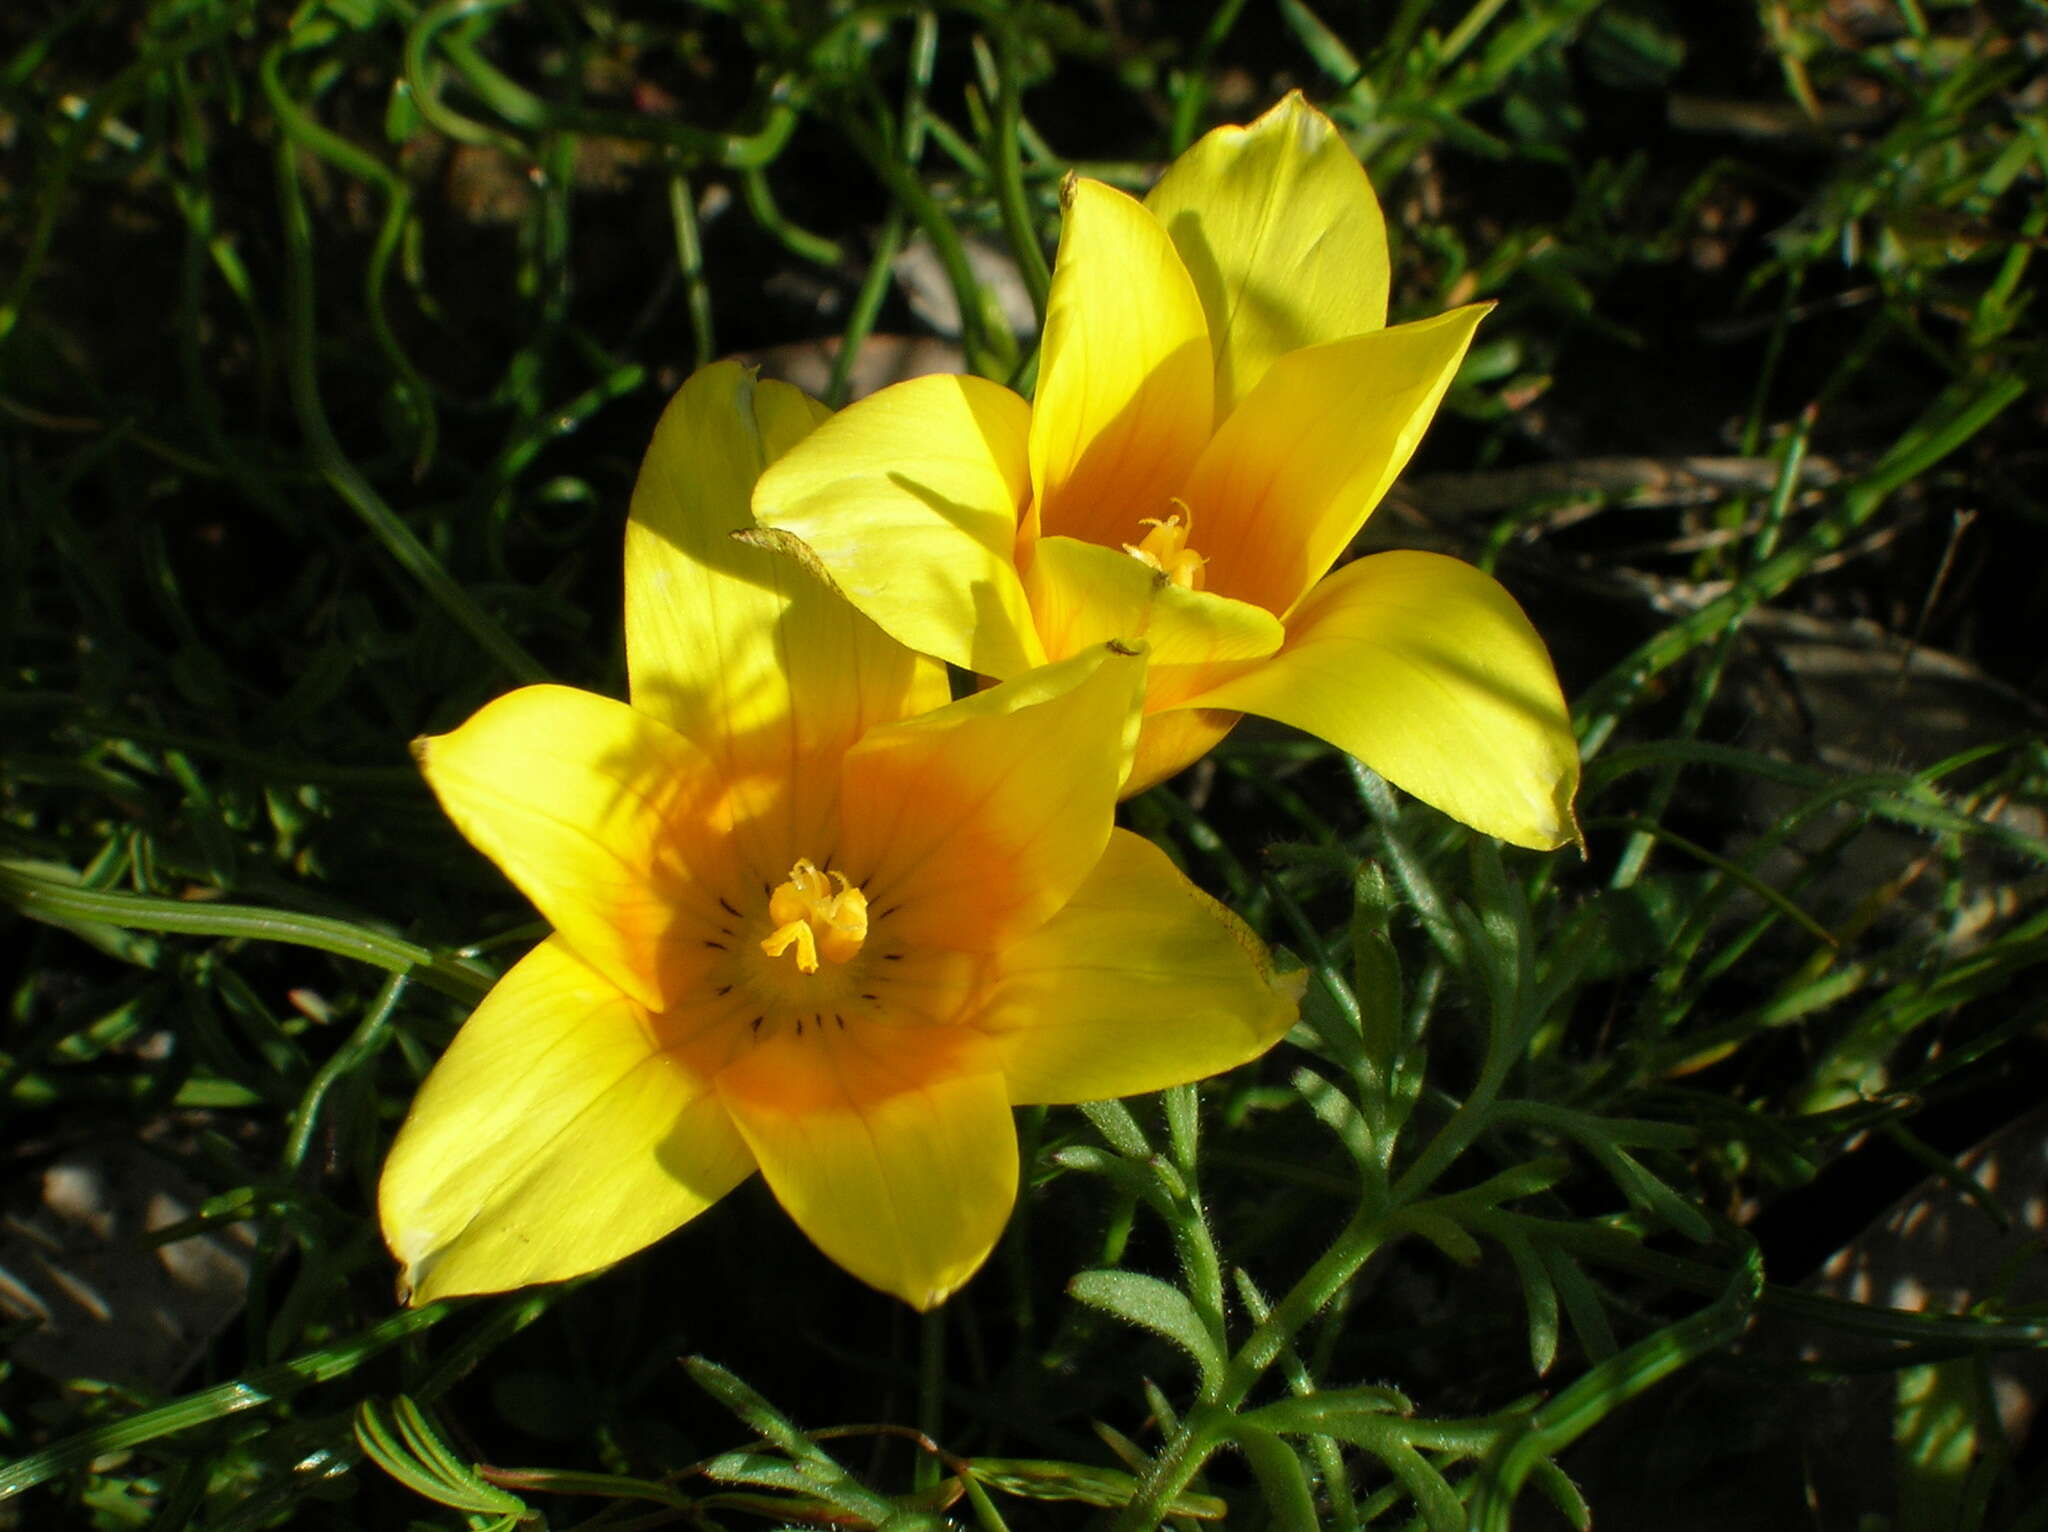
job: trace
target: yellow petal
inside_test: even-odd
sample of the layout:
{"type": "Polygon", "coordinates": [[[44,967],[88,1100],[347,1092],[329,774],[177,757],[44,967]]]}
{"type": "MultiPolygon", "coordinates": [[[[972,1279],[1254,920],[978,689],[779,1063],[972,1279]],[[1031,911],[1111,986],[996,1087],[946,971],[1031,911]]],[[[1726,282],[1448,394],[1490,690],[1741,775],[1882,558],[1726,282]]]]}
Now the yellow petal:
{"type": "Polygon", "coordinates": [[[929,714],[873,731],[848,754],[843,767],[844,848],[834,863],[867,892],[875,949],[927,946],[965,952],[987,951],[1041,923],[1063,905],[1100,858],[1137,729],[1144,659],[1102,645],[929,714]]]}
{"type": "Polygon", "coordinates": [[[1110,640],[1135,642],[1150,625],[1158,592],[1165,581],[1159,572],[1119,549],[1064,536],[1048,536],[1031,543],[1022,566],[1022,579],[1040,637],[1049,659],[1063,659],[1110,640]]]}
{"type": "Polygon", "coordinates": [[[1383,215],[1365,173],[1331,123],[1296,92],[1247,127],[1224,127],[1207,134],[1176,161],[1146,199],[1146,205],[1169,233],[1202,298],[1216,355],[1215,401],[1218,419],[1228,416],[1282,354],[1380,328],[1385,323],[1389,270],[1383,215]]]}
{"type": "Polygon", "coordinates": [[[1174,776],[1206,755],[1242,720],[1243,713],[1221,709],[1178,707],[1168,711],[1154,712],[1146,717],[1121,796],[1128,799],[1174,776]]]}
{"type": "Polygon", "coordinates": [[[1494,579],[1457,559],[1406,550],[1359,559],[1322,581],[1288,622],[1288,643],[1278,655],[1199,698],[1202,705],[1240,709],[1288,723],[1348,751],[1401,788],[1471,826],[1517,845],[1549,850],[1578,838],[1571,806],[1577,783],[1578,757],[1567,709],[1544,644],[1514,601],[1494,579]]]}
{"type": "Polygon", "coordinates": [[[796,540],[785,551],[813,560],[850,601],[885,631],[920,652],[986,675],[1014,675],[1044,660],[1013,563],[1019,511],[1028,498],[1027,443],[1030,407],[1009,390],[973,377],[932,376],[887,387],[832,418],[766,471],[755,491],[752,509],[760,526],[796,540]]]}
{"type": "Polygon", "coordinates": [[[634,706],[673,727],[703,750],[735,792],[742,825],[771,814],[807,841],[833,813],[834,772],[792,770],[792,762],[835,759],[869,727],[941,705],[949,698],[943,668],[894,642],[796,562],[768,550],[735,544],[732,533],[754,528],[749,501],[760,473],[829,415],[825,408],[785,384],[757,380],[737,364],[720,362],[688,379],[662,415],[635,487],[625,553],[627,655],[634,706]]]}
{"type": "Polygon", "coordinates": [[[1037,542],[1025,567],[1025,582],[1048,653],[1058,658],[1096,641],[1143,639],[1150,650],[1142,727],[1130,772],[1119,795],[1127,799],[1187,767],[1209,751],[1236,723],[1240,714],[1181,707],[1185,700],[1221,683],[1246,665],[1277,652],[1285,633],[1277,618],[1263,608],[1206,592],[1180,588],[1123,551],[1053,536],[1037,542]]]}
{"type": "Polygon", "coordinates": [[[525,687],[488,704],[452,733],[415,741],[415,754],[428,781],[456,827],[519,887],[582,959],[641,1004],[660,1010],[706,966],[696,931],[715,925],[718,892],[733,885],[726,847],[731,825],[710,768],[697,748],[650,717],[620,702],[564,686],[525,687]]]}
{"type": "Polygon", "coordinates": [[[1411,457],[1458,368],[1477,323],[1491,305],[1473,305],[1435,317],[1292,353],[1280,359],[1217,432],[1183,492],[1193,513],[1208,589],[1264,606],[1283,615],[1340,554],[1411,457]]]}
{"type": "Polygon", "coordinates": [[[1278,650],[1285,633],[1280,621],[1262,607],[1176,585],[1123,550],[1067,537],[1046,537],[1034,545],[1023,578],[1048,656],[1062,658],[1111,640],[1144,640],[1150,650],[1146,706],[1148,711],[1202,689],[1187,678],[1208,675],[1215,666],[1265,657],[1278,650]]]}
{"type": "Polygon", "coordinates": [[[718,1077],[719,1093],[781,1205],[820,1249],[854,1276],[923,1310],[940,1304],[978,1269],[996,1242],[1015,1203],[1018,1147],[1003,1084],[985,1039],[965,1028],[872,1025],[768,1038],[718,1077]]]}
{"type": "Polygon", "coordinates": [[[1208,591],[1192,591],[1167,583],[1159,589],[1151,623],[1143,635],[1150,651],[1146,708],[1148,713],[1173,705],[1207,687],[1219,672],[1275,654],[1285,639],[1284,625],[1265,608],[1208,591]]]}
{"type": "Polygon", "coordinates": [[[1125,552],[1069,538],[1050,536],[1033,545],[1024,580],[1048,653],[1057,658],[1099,641],[1143,639],[1149,650],[1143,726],[1121,797],[1128,798],[1179,772],[1213,748],[1239,720],[1239,713],[1182,707],[1184,702],[1277,651],[1285,635],[1279,620],[1260,606],[1175,585],[1125,552]]]}
{"type": "Polygon", "coordinates": [[[1298,1014],[1299,981],[1275,980],[1266,948],[1235,916],[1193,886],[1157,847],[1127,831],[1117,830],[1098,866],[1065,908],[1043,927],[998,954],[990,999],[972,1024],[999,1044],[1010,1097],[1017,1104],[1078,1102],[1147,1092],[1209,1076],[1259,1056],[1286,1031],[1298,1014]]]}
{"type": "Polygon", "coordinates": [[[417,1096],[384,1166],[378,1210],[385,1240],[401,1263],[410,1303],[565,1279],[600,1268],[659,1239],[716,1201],[752,1170],[752,1159],[707,1081],[671,1048],[648,1013],[551,938],[509,971],[467,1021],[417,1096]]]}
{"type": "Polygon", "coordinates": [[[1080,180],[1070,190],[1050,294],[1029,438],[1036,532],[1077,537],[1115,547],[1142,539],[1141,518],[1170,515],[1169,503],[1206,441],[1212,422],[1212,360],[1204,312],[1186,270],[1160,225],[1133,199],[1098,182],[1080,180]]]}

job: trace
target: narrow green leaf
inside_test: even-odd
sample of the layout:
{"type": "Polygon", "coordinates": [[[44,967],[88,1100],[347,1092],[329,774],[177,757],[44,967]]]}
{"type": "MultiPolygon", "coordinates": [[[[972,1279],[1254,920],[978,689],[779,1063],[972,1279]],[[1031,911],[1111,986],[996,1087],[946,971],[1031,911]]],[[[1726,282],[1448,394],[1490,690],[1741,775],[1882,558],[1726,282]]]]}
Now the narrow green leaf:
{"type": "Polygon", "coordinates": [[[1362,1167],[1371,1161],[1372,1141],[1367,1124],[1356,1106],[1343,1091],[1312,1069],[1303,1068],[1295,1071],[1289,1079],[1317,1119],[1331,1129],[1352,1159],[1362,1167]]]}
{"type": "Polygon", "coordinates": [[[1198,1365],[1206,1389],[1220,1379],[1225,1364],[1222,1340],[1205,1327],[1191,1299],[1177,1287],[1146,1274],[1117,1270],[1098,1270],[1079,1273],[1068,1284],[1068,1293],[1077,1300],[1161,1336],[1184,1350],[1198,1365]]]}
{"type": "Polygon", "coordinates": [[[1155,1381],[1148,1377],[1142,1381],[1142,1390],[1149,1413],[1163,1434],[1169,1434],[1179,1428],[1179,1415],[1175,1407],[1155,1381]]]}
{"type": "Polygon", "coordinates": [[[959,1474],[957,1479],[982,1532],[1009,1532],[1008,1525],[984,1488],[981,1478],[970,1469],[959,1474]]]}
{"type": "Polygon", "coordinates": [[[1241,1418],[1233,1426],[1230,1434],[1244,1454],[1260,1486],[1270,1525],[1284,1532],[1316,1532],[1320,1526],[1307,1476],[1296,1453],[1279,1437],[1241,1418]]]}
{"type": "Polygon", "coordinates": [[[1594,1151],[1630,1201],[1696,1243],[1706,1244],[1713,1238],[1711,1226],[1698,1208],[1678,1194],[1618,1145],[1595,1143],[1594,1151]]]}
{"type": "Polygon", "coordinates": [[[1613,1357],[1617,1348],[1617,1342],[1606,1316],[1604,1304],[1593,1284],[1588,1280],[1571,1255],[1556,1247],[1545,1247],[1543,1256],[1569,1322],[1582,1347],[1597,1362],[1613,1357]]]}
{"type": "Polygon", "coordinates": [[[1533,1465],[1530,1477],[1577,1532],[1589,1532],[1594,1523],[1591,1509],[1575,1482],[1550,1458],[1541,1458],[1533,1465]]]}
{"type": "Polygon", "coordinates": [[[1353,973],[1352,988],[1356,998],[1367,1058],[1382,1080],[1389,1078],[1403,1048],[1402,1028],[1405,1000],[1400,961],[1389,931],[1395,896],[1385,871],[1374,862],[1361,867],[1354,879],[1350,937],[1353,973]]]}
{"type": "Polygon", "coordinates": [[[1283,21],[1326,78],[1337,85],[1347,85],[1358,79],[1361,69],[1358,60],[1337,34],[1301,0],[1279,0],[1279,13],[1283,21]]]}
{"type": "Polygon", "coordinates": [[[1101,1176],[1132,1201],[1142,1201],[1169,1222],[1181,1215],[1159,1173],[1165,1167],[1156,1161],[1126,1159],[1092,1145],[1066,1145],[1049,1157],[1062,1167],[1101,1176]]]}
{"type": "Polygon", "coordinates": [[[1559,1303],[1556,1289],[1544,1262],[1525,1238],[1503,1231],[1494,1231],[1494,1237],[1508,1251],[1524,1293],[1532,1368],[1539,1377],[1546,1375],[1555,1361],[1560,1327],[1559,1303]]]}
{"type": "Polygon", "coordinates": [[[1326,1434],[1343,1436],[1362,1419],[1391,1416],[1411,1417],[1414,1407],[1410,1398],[1390,1387],[1366,1385],[1341,1389],[1333,1389],[1272,1402],[1242,1416],[1267,1431],[1291,1435],[1326,1434]]]}
{"type": "Polygon", "coordinates": [[[764,1397],[724,1367],[699,1356],[683,1358],[682,1365],[692,1381],[747,1424],[755,1432],[793,1458],[830,1462],[830,1456],[764,1397]]]}
{"type": "Polygon", "coordinates": [[[423,1497],[440,1503],[444,1486],[439,1477],[429,1472],[410,1455],[373,1401],[365,1400],[358,1407],[354,1427],[355,1438],[365,1455],[385,1473],[423,1497]]]}
{"type": "Polygon", "coordinates": [[[750,1485],[784,1491],[796,1497],[798,1504],[785,1508],[784,1513],[802,1521],[842,1522],[850,1519],[854,1524],[881,1527],[898,1511],[890,1501],[868,1489],[833,1462],[792,1461],[787,1458],[749,1451],[736,1451],[718,1455],[701,1465],[701,1473],[717,1482],[750,1485]]]}
{"type": "MultiPolygon", "coordinates": [[[[968,1466],[974,1478],[1015,1497],[1047,1501],[1076,1502],[1107,1508],[1123,1507],[1130,1501],[1139,1481],[1131,1474],[1101,1467],[1059,1461],[984,1457],[973,1459],[968,1466]]],[[[1225,1515],[1226,1503],[1214,1496],[1185,1492],[1171,1500],[1170,1515],[1201,1520],[1219,1520],[1225,1515]]]]}
{"type": "Polygon", "coordinates": [[[702,1357],[688,1357],[682,1363],[690,1378],[785,1455],[786,1459],[746,1450],[722,1454],[703,1467],[707,1476],[727,1482],[739,1482],[789,1490],[827,1500],[844,1512],[877,1524],[887,1519],[894,1508],[888,1500],[863,1486],[809,1436],[764,1397],[730,1371],[702,1357]]]}
{"type": "Polygon", "coordinates": [[[367,1456],[382,1469],[426,1499],[475,1514],[525,1515],[528,1509],[516,1495],[485,1482],[441,1441],[420,1408],[403,1394],[392,1402],[389,1422],[375,1400],[363,1400],[355,1416],[355,1437],[367,1456]]]}
{"type": "Polygon", "coordinates": [[[1390,1226],[1407,1230],[1423,1237],[1456,1263],[1467,1266],[1475,1265],[1481,1258],[1481,1247],[1469,1232],[1452,1218],[1439,1212],[1431,1211],[1426,1204],[1402,1210],[1390,1220],[1390,1226]]]}
{"type": "Polygon", "coordinates": [[[1160,1094],[1167,1121],[1170,1148],[1174,1165],[1186,1176],[1192,1175],[1196,1163],[1199,1140],[1199,1099],[1197,1089],[1192,1083],[1168,1088],[1160,1094]]]}
{"type": "Polygon", "coordinates": [[[1464,1508],[1455,1490],[1400,1432],[1403,1423],[1382,1418],[1353,1420],[1347,1429],[1333,1433],[1346,1436],[1381,1461],[1409,1493],[1430,1532],[1463,1532],[1465,1521],[1464,1508]]]}
{"type": "Polygon", "coordinates": [[[1120,1154],[1133,1159],[1149,1159],[1153,1151],[1135,1117],[1121,1100],[1081,1103],[1081,1110],[1105,1141],[1120,1154]]]}
{"type": "Polygon", "coordinates": [[[423,1410],[409,1396],[401,1395],[393,1401],[393,1414],[403,1439],[423,1465],[452,1487],[458,1487],[481,1502],[466,1508],[489,1512],[523,1511],[525,1507],[515,1496],[493,1488],[477,1476],[475,1466],[462,1458],[444,1442],[423,1410]]]}

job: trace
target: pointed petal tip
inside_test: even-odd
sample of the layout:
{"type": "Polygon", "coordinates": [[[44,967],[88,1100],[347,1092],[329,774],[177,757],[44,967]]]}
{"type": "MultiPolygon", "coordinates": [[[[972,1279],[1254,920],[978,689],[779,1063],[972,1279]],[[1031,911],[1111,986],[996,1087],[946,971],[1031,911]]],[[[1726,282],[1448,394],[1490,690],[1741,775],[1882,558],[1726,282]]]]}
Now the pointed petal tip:
{"type": "Polygon", "coordinates": [[[1339,569],[1316,586],[1288,622],[1288,645],[1279,654],[1192,701],[1197,706],[1228,706],[1288,723],[1338,746],[1408,793],[1481,832],[1529,849],[1548,851],[1572,842],[1579,833],[1570,808],[1579,776],[1578,750],[1566,703],[1543,640],[1504,588],[1487,573],[1442,555],[1406,550],[1369,555],[1339,569]]]}
{"type": "Polygon", "coordinates": [[[1245,126],[1247,131],[1256,131],[1270,126],[1274,128],[1287,127],[1297,132],[1322,133],[1335,131],[1335,124],[1323,111],[1311,103],[1300,87],[1289,90],[1265,112],[1245,126]]]}
{"type": "Polygon", "coordinates": [[[1335,123],[1295,90],[1247,125],[1219,125],[1177,159],[1146,198],[1146,205],[1169,231],[1200,291],[1215,349],[1217,420],[1226,418],[1275,361],[1287,352],[1384,327],[1389,280],[1385,220],[1370,180],[1335,123]]]}
{"type": "Polygon", "coordinates": [[[1098,180],[1079,179],[1068,196],[1046,309],[1038,383],[1031,413],[1029,452],[1033,503],[1026,529],[1108,545],[1139,535],[1139,518],[1168,502],[1198,454],[1214,417],[1213,354],[1202,300],[1168,229],[1137,199],[1098,180]]]}
{"type": "Polygon", "coordinates": [[[400,1305],[407,1308],[419,1308],[441,1296],[432,1290],[431,1273],[440,1253],[433,1245],[433,1237],[424,1230],[394,1228],[387,1220],[382,1230],[385,1245],[400,1267],[395,1280],[395,1296],[400,1305]]]}
{"type": "Polygon", "coordinates": [[[836,1255],[829,1256],[858,1279],[903,1302],[919,1314],[928,1314],[948,1302],[980,1273],[994,1247],[992,1242],[988,1249],[970,1260],[936,1272],[901,1273],[894,1277],[855,1269],[836,1255]]]}
{"type": "Polygon", "coordinates": [[[1531,848],[1547,851],[1575,848],[1582,861],[1589,860],[1590,854],[1585,835],[1577,815],[1575,800],[1578,773],[1574,770],[1561,785],[1554,801],[1555,817],[1548,829],[1547,844],[1531,848]]]}
{"type": "MultiPolygon", "coordinates": [[[[1588,855],[1583,831],[1578,820],[1574,801],[1578,782],[1577,762],[1573,761],[1561,771],[1547,794],[1538,789],[1519,809],[1497,802],[1490,814],[1456,812],[1452,814],[1477,829],[1518,848],[1547,853],[1575,846],[1583,861],[1588,855]]],[[[1404,785],[1404,789],[1448,812],[1453,811],[1426,793],[1404,785]]]]}
{"type": "Polygon", "coordinates": [[[900,1292],[895,1294],[920,1314],[930,1313],[948,1301],[979,1272],[981,1263],[977,1263],[974,1269],[942,1283],[917,1292],[900,1292]]]}
{"type": "Polygon", "coordinates": [[[1219,1074],[1260,1056],[1283,1036],[1297,1017],[1302,969],[1276,974],[1269,950],[1235,914],[1191,884],[1153,843],[1120,828],[1088,881],[1056,917],[998,956],[986,1002],[970,1023],[1001,1050],[1006,1096],[1015,1105],[1059,1104],[1141,1094],[1219,1074]]]}
{"type": "Polygon", "coordinates": [[[1222,124],[1211,132],[1245,135],[1292,131],[1319,135],[1336,132],[1336,125],[1328,115],[1310,101],[1300,87],[1288,89],[1280,98],[1250,121],[1242,124],[1222,124]]]}
{"type": "Polygon", "coordinates": [[[1010,1105],[987,1042],[963,1027],[876,1028],[815,1035],[801,1045],[788,1033],[767,1040],[721,1072],[716,1085],[775,1198],[823,1254],[859,1280],[924,1312],[944,1301],[982,1266],[1000,1238],[1016,1199],[1019,1156],[1010,1105]]]}
{"type": "Polygon", "coordinates": [[[1475,827],[1517,847],[1547,853],[1575,847],[1583,861],[1589,855],[1585,836],[1575,808],[1580,775],[1579,763],[1575,750],[1557,761],[1555,774],[1546,787],[1531,783],[1531,794],[1521,814],[1506,813],[1496,823],[1475,823],[1475,827]]]}

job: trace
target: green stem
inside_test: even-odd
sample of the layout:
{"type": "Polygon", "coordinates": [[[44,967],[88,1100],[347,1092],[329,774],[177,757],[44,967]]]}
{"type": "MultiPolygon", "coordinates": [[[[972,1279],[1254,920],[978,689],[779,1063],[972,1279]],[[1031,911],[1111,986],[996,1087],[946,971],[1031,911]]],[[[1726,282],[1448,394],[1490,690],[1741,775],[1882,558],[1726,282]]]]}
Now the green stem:
{"type": "Polygon", "coordinates": [[[406,973],[393,973],[380,987],[361,1022],[346,1042],[317,1070],[300,1101],[282,1159],[286,1175],[295,1174],[306,1159],[325,1098],[339,1080],[375,1056],[388,1038],[391,1020],[408,982],[406,973]]]}
{"type": "MultiPolygon", "coordinates": [[[[946,1311],[943,1307],[918,1316],[919,1332],[917,1427],[926,1437],[935,1441],[943,1438],[946,1373],[946,1311]]],[[[920,1452],[913,1466],[913,1487],[918,1490],[928,1490],[939,1481],[941,1465],[937,1456],[920,1452]]]]}
{"type": "Polygon", "coordinates": [[[1168,148],[1171,155],[1177,157],[1193,142],[1202,107],[1207,99],[1210,62],[1245,8],[1245,0],[1223,0],[1211,17],[1182,75],[1178,90],[1174,96],[1168,148]]]}
{"type": "MultiPolygon", "coordinates": [[[[895,260],[901,249],[906,225],[902,207],[892,205],[883,221],[865,274],[849,310],[824,399],[835,410],[847,403],[854,368],[888,293],[895,260]]],[[[902,156],[906,164],[917,164],[922,155],[930,120],[926,103],[936,62],[938,31],[937,15],[927,6],[916,12],[908,58],[908,73],[901,116],[902,156]]]]}
{"type": "Polygon", "coordinates": [[[217,938],[273,941],[313,948],[399,973],[413,974],[432,988],[471,1004],[489,990],[492,980],[477,971],[404,940],[333,918],[247,906],[171,899],[70,886],[0,862],[0,901],[35,919],[58,925],[76,922],[217,938]]]}
{"type": "Polygon", "coordinates": [[[840,129],[891,193],[930,239],[959,303],[962,346],[972,370],[984,377],[1005,378],[1015,365],[1015,345],[1008,331],[989,326],[982,291],[970,267],[963,242],[949,218],[914,173],[870,125],[850,111],[837,116],[840,129]]]}
{"type": "MultiPolygon", "coordinates": [[[[331,488],[361,517],[399,565],[514,679],[527,684],[547,679],[547,672],[463,589],[345,455],[326,418],[314,372],[315,324],[310,220],[299,185],[291,137],[278,141],[277,172],[288,254],[288,307],[293,346],[287,382],[307,445],[331,488]]],[[[266,85],[282,93],[275,74],[276,49],[265,61],[266,85]]]]}
{"type": "Polygon", "coordinates": [[[1021,88],[1014,40],[1005,30],[998,57],[998,86],[990,163],[1000,219],[1032,301],[1038,325],[1044,326],[1051,274],[1033,219],[1024,182],[1020,148],[1021,88]]]}
{"type": "Polygon", "coordinates": [[[414,28],[419,54],[424,58],[428,41],[438,41],[441,50],[484,104],[510,125],[532,134],[576,133],[656,143],[681,152],[691,162],[740,169],[765,167],[782,152],[800,117],[789,80],[778,80],[768,87],[760,128],[750,134],[732,134],[697,128],[670,119],[633,112],[582,107],[550,102],[519,85],[484,59],[467,38],[442,34],[454,21],[507,9],[516,0],[443,0],[423,13],[414,28]]]}
{"type": "Polygon", "coordinates": [[[738,177],[744,202],[756,223],[782,243],[785,249],[800,259],[820,266],[837,267],[844,263],[844,253],[836,242],[794,223],[780,210],[762,168],[751,167],[741,170],[738,177]]]}
{"type": "Polygon", "coordinates": [[[410,189],[405,180],[376,157],[321,125],[300,105],[296,94],[282,82],[281,63],[291,50],[328,41],[328,27],[309,27],[269,50],[259,64],[259,78],[264,94],[289,142],[297,144],[351,176],[375,186],[384,200],[384,211],[364,273],[364,301],[372,336],[399,379],[418,420],[418,437],[413,458],[416,475],[433,459],[439,431],[428,384],[398,340],[385,312],[384,291],[392,260],[399,250],[412,215],[410,189]]]}
{"type": "Polygon", "coordinates": [[[1383,1211],[1361,1208],[1312,1267],[1254,1328],[1229,1364],[1213,1403],[1197,1403],[1180,1425],[1113,1524],[1115,1532],[1151,1532],[1216,1448],[1227,1436],[1236,1409],[1300,1331],[1351,1282],[1368,1259],[1382,1247],[1386,1231],[1383,1211]]]}
{"type": "Polygon", "coordinates": [[[713,312],[691,184],[684,170],[677,166],[669,176],[669,206],[677,254],[678,270],[683,284],[691,328],[693,367],[702,369],[716,357],[713,312]]]}

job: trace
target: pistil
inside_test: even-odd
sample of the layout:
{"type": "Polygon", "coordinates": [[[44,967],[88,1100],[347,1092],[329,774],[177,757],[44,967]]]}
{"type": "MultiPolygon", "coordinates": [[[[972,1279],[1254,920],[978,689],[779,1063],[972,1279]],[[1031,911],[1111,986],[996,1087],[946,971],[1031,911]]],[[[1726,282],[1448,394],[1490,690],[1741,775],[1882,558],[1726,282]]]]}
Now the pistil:
{"type": "Polygon", "coordinates": [[[778,958],[793,948],[798,972],[809,976],[818,972],[822,962],[845,964],[860,951],[868,932],[867,898],[862,890],[852,885],[843,873],[825,873],[807,859],[796,861],[787,880],[772,890],[768,915],[776,927],[759,945],[769,958],[778,958]]]}
{"type": "Polygon", "coordinates": [[[1186,545],[1192,533],[1192,511],[1182,502],[1174,500],[1178,510],[1164,518],[1141,518],[1139,524],[1149,529],[1137,545],[1123,544],[1126,552],[1165,576],[1175,585],[1188,590],[1201,590],[1206,560],[1186,545]]]}

